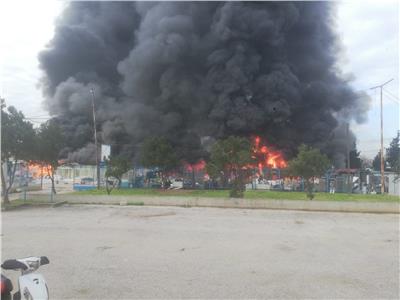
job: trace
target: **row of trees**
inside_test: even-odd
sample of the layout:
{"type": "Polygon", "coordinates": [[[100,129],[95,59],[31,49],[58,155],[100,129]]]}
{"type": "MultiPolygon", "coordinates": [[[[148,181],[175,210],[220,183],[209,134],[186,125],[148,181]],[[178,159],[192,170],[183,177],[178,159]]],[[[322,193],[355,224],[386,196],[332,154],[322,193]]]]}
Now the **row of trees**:
{"type": "Polygon", "coordinates": [[[53,119],[41,124],[39,128],[34,128],[32,123],[28,121],[20,111],[11,106],[6,109],[5,104],[2,102],[1,111],[1,169],[2,196],[4,203],[9,203],[9,194],[14,182],[18,162],[22,161],[35,163],[41,165],[46,168],[46,172],[51,180],[52,184],[52,190],[55,194],[54,179],[55,171],[59,165],[58,161],[60,152],[64,145],[64,138],[61,129],[53,119]],[[5,165],[7,170],[5,172],[5,165]]]}
{"type": "MultiPolygon", "coordinates": [[[[13,184],[18,161],[33,162],[47,167],[47,172],[52,184],[52,190],[55,194],[54,175],[59,165],[59,155],[65,144],[65,139],[56,120],[52,119],[44,123],[38,128],[34,128],[31,122],[27,121],[23,114],[11,106],[6,109],[3,104],[1,108],[2,126],[2,134],[1,138],[2,146],[1,160],[3,165],[9,166],[7,173],[1,171],[2,190],[4,202],[8,202],[8,194],[13,184]]],[[[252,166],[256,164],[253,152],[253,146],[247,138],[231,136],[214,144],[207,160],[206,170],[212,179],[221,181],[225,186],[229,179],[231,188],[230,197],[242,197],[245,189],[245,182],[252,171],[252,166]]],[[[182,162],[175,152],[173,147],[168,140],[162,137],[154,137],[146,140],[143,144],[141,150],[140,162],[144,167],[153,168],[157,167],[161,175],[161,179],[164,186],[168,178],[167,174],[178,168],[182,162]]],[[[290,161],[287,170],[288,175],[304,177],[308,197],[313,199],[313,178],[323,175],[326,170],[330,165],[329,159],[318,150],[303,145],[299,147],[297,157],[290,161]]],[[[107,162],[106,179],[106,189],[108,193],[121,183],[122,175],[130,169],[130,158],[115,155],[107,162]]],[[[399,171],[399,133],[392,142],[386,158],[394,170],[399,171]]],[[[359,157],[359,152],[350,153],[350,162],[361,164],[359,157]]]]}

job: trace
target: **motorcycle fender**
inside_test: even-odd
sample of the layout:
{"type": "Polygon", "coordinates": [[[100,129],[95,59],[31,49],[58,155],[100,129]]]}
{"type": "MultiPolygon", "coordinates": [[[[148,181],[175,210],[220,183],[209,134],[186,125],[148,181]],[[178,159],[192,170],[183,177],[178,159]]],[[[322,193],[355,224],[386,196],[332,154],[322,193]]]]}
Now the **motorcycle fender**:
{"type": "Polygon", "coordinates": [[[30,273],[19,277],[19,286],[21,295],[21,299],[25,299],[25,295],[28,291],[31,296],[33,300],[39,299],[43,300],[47,300],[49,297],[48,293],[47,284],[44,278],[41,274],[30,273]]]}

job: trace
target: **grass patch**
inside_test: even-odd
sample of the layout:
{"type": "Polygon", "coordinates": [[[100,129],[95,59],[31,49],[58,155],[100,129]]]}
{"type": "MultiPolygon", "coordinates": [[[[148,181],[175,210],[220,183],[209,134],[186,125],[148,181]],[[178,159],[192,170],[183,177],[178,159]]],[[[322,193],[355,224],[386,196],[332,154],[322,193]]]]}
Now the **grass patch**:
{"type": "MultiPolygon", "coordinates": [[[[198,197],[229,198],[229,190],[173,190],[151,189],[117,189],[112,192],[112,196],[175,196],[198,197]]],[[[385,202],[400,202],[400,197],[391,195],[367,194],[368,195],[360,194],[351,194],[337,193],[333,194],[325,193],[316,193],[313,201],[355,201],[378,202],[384,201],[385,202]]],[[[270,200],[268,199],[283,200],[307,200],[306,193],[302,192],[274,191],[256,190],[245,191],[245,199],[263,199],[270,200]]],[[[95,190],[91,190],[76,192],[74,194],[83,195],[107,195],[105,189],[95,190]]]]}
{"type": "Polygon", "coordinates": [[[4,204],[2,201],[2,210],[8,210],[15,209],[26,206],[40,206],[47,205],[51,204],[49,202],[34,200],[30,200],[16,199],[18,200],[13,200],[8,204],[4,204]]]}
{"type": "MultiPolygon", "coordinates": [[[[355,194],[337,193],[333,194],[325,193],[315,193],[315,198],[311,201],[349,201],[372,202],[400,202],[400,197],[386,194],[382,195],[378,194],[355,194]]],[[[296,200],[307,200],[306,193],[304,192],[296,192],[274,191],[269,191],[254,190],[250,191],[246,191],[245,198],[252,199],[259,199],[296,200]]]]}
{"type": "MultiPolygon", "coordinates": [[[[111,196],[131,196],[129,195],[136,196],[181,196],[204,197],[220,197],[224,198],[229,196],[229,191],[225,190],[182,190],[184,189],[175,190],[151,189],[116,189],[112,191],[111,196]]],[[[76,192],[74,194],[83,195],[107,195],[106,190],[104,189],[96,190],[98,189],[89,190],[76,192]]]]}

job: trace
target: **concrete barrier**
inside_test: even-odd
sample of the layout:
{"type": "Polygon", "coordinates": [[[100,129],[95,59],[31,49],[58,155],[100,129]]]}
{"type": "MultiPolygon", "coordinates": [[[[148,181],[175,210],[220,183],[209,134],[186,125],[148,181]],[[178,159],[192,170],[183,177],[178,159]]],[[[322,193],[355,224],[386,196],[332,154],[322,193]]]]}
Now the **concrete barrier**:
{"type": "MultiPolygon", "coordinates": [[[[315,211],[350,212],[379,213],[400,213],[400,203],[396,202],[367,202],[345,201],[290,200],[256,199],[217,198],[176,196],[144,196],[84,195],[74,194],[62,194],[54,196],[54,202],[68,201],[68,203],[85,204],[99,204],[126,205],[135,202],[143,202],[143,205],[158,206],[206,207],[231,208],[262,209],[292,210],[315,211]]],[[[28,200],[45,200],[49,201],[49,196],[30,194],[28,200]]]]}

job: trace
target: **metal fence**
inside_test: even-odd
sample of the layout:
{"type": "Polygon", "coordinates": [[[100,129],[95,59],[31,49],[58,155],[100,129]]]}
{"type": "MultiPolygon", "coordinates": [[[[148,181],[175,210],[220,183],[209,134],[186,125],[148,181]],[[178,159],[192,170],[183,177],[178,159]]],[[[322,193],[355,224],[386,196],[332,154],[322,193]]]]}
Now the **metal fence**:
{"type": "MultiPolygon", "coordinates": [[[[75,166],[71,167],[60,167],[55,178],[55,184],[56,194],[53,193],[51,187],[51,180],[46,176],[34,178],[21,171],[14,181],[13,187],[9,196],[11,200],[30,201],[37,201],[45,203],[51,203],[56,202],[56,195],[76,191],[96,188],[96,172],[94,166],[75,166]]],[[[315,179],[314,184],[314,192],[353,193],[380,193],[380,175],[371,173],[369,174],[360,174],[356,175],[346,174],[340,176],[328,174],[320,178],[315,179]]],[[[305,190],[305,183],[303,179],[287,177],[281,178],[281,173],[276,170],[269,170],[264,177],[258,177],[254,176],[246,185],[247,190],[301,191],[305,190]]],[[[224,183],[212,180],[208,177],[204,170],[193,172],[184,169],[183,171],[170,177],[170,189],[229,189],[230,185],[229,180],[224,183]]],[[[120,188],[161,188],[161,182],[157,170],[153,170],[139,168],[131,170],[124,175],[120,188]]],[[[398,192],[398,182],[385,177],[386,183],[386,190],[392,192],[398,192]],[[392,181],[396,183],[396,186],[391,187],[392,181]]],[[[101,175],[101,185],[104,186],[105,180],[104,178],[105,168],[102,168],[101,175]]]]}

